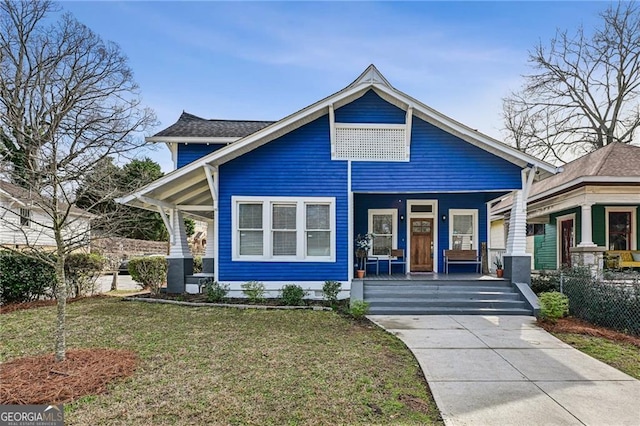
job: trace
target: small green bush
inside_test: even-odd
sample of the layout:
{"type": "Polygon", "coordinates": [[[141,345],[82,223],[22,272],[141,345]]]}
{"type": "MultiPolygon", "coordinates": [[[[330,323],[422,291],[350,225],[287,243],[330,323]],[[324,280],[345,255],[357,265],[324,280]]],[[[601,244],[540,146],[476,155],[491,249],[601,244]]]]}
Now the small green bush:
{"type": "Polygon", "coordinates": [[[68,286],[69,297],[80,297],[94,292],[95,288],[95,284],[106,264],[106,259],[98,254],[92,253],[74,253],[67,256],[65,263],[65,275],[68,286]]]}
{"type": "Polygon", "coordinates": [[[212,278],[206,278],[200,280],[200,285],[204,287],[204,293],[207,301],[212,303],[221,302],[225,300],[229,291],[229,285],[219,283],[212,278]]]}
{"type": "Polygon", "coordinates": [[[554,292],[547,292],[543,293],[539,296],[540,306],[540,318],[547,321],[555,322],[569,313],[569,301],[568,297],[561,293],[553,291],[554,292]]]}
{"type": "Polygon", "coordinates": [[[133,280],[137,282],[144,288],[148,287],[152,294],[158,294],[161,286],[166,280],[168,265],[168,261],[162,256],[151,256],[153,257],[134,258],[129,261],[128,268],[130,274],[133,280]]]}
{"type": "Polygon", "coordinates": [[[33,301],[45,297],[49,298],[53,297],[53,290],[56,282],[55,269],[50,265],[41,260],[30,257],[23,254],[9,251],[2,251],[0,254],[0,303],[4,304],[11,303],[17,303],[33,301]]]}
{"type": "Polygon", "coordinates": [[[354,318],[358,320],[362,319],[368,314],[369,310],[369,303],[362,300],[351,301],[351,305],[349,311],[350,315],[354,318]]]}
{"type": "Polygon", "coordinates": [[[193,261],[193,272],[194,274],[199,273],[201,273],[203,269],[203,261],[201,256],[194,256],[193,261]]]}
{"type": "Polygon", "coordinates": [[[323,288],[323,298],[327,301],[330,306],[336,306],[338,301],[337,297],[341,289],[341,283],[336,281],[325,281],[323,288]]]}
{"type": "Polygon", "coordinates": [[[248,298],[250,302],[254,303],[258,303],[264,301],[265,297],[264,298],[265,292],[265,287],[263,283],[256,281],[250,281],[241,285],[243,292],[248,298]]]}
{"type": "Polygon", "coordinates": [[[289,284],[284,286],[281,290],[281,298],[284,305],[291,306],[300,306],[304,304],[303,298],[308,294],[305,292],[301,286],[294,284],[289,284]]]}

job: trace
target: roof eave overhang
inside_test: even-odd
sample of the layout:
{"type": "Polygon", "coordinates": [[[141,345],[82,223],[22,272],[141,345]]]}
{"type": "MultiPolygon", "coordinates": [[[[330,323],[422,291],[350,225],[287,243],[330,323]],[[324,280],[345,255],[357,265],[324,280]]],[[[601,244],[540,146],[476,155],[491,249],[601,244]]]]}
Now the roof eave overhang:
{"type": "Polygon", "coordinates": [[[146,142],[155,143],[161,142],[166,143],[183,143],[188,144],[188,143],[211,144],[227,144],[235,142],[241,139],[241,137],[192,137],[170,136],[152,136],[144,138],[146,142]]]}

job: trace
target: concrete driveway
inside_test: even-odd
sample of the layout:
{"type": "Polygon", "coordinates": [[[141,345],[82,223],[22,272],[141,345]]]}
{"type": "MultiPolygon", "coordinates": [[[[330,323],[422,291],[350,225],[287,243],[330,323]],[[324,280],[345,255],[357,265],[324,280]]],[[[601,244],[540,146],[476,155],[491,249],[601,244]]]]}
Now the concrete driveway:
{"type": "Polygon", "coordinates": [[[640,425],[640,382],[629,376],[569,346],[535,325],[535,318],[523,316],[368,316],[371,320],[402,340],[414,354],[422,369],[446,424],[452,425],[640,425]]]}

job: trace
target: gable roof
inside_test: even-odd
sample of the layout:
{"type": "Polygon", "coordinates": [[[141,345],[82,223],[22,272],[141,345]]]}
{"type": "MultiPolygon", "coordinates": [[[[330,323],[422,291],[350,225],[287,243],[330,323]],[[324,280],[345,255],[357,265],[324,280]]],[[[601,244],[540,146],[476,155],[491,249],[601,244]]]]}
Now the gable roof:
{"type": "Polygon", "coordinates": [[[176,138],[182,137],[195,138],[241,138],[249,135],[273,123],[273,121],[235,120],[205,119],[183,111],[178,120],[172,125],[157,133],[153,136],[145,139],[148,141],[160,141],[164,142],[176,138]]]}
{"type": "MultiPolygon", "coordinates": [[[[0,180],[0,194],[2,194],[16,202],[22,206],[29,207],[31,202],[35,202],[36,208],[39,200],[44,200],[42,196],[29,190],[3,180],[0,180]]],[[[72,205],[69,210],[71,214],[90,217],[95,217],[95,215],[72,205]]],[[[59,203],[60,210],[65,210],[68,204],[59,203]]]]}
{"type": "MultiPolygon", "coordinates": [[[[529,194],[528,202],[532,202],[558,194],[568,189],[585,184],[640,183],[640,146],[614,142],[564,165],[563,171],[533,184],[529,194]]],[[[512,202],[510,195],[494,206],[494,211],[502,211],[510,207],[512,202]]]]}
{"type": "Polygon", "coordinates": [[[556,173],[557,168],[543,161],[515,149],[506,144],[481,133],[446,116],[392,87],[374,65],[370,65],[353,83],[341,90],[319,101],[203,157],[172,172],[131,194],[116,201],[143,208],[154,209],[161,205],[166,207],[180,200],[181,204],[194,205],[198,203],[206,203],[213,204],[213,199],[206,199],[206,193],[209,177],[202,171],[208,167],[223,164],[257,148],[314,120],[327,114],[330,108],[337,109],[363,96],[367,91],[372,90],[386,101],[406,111],[411,108],[415,116],[469,143],[523,168],[534,166],[538,168],[540,178],[556,173]],[[189,197],[188,190],[193,192],[193,197],[189,197]]]}

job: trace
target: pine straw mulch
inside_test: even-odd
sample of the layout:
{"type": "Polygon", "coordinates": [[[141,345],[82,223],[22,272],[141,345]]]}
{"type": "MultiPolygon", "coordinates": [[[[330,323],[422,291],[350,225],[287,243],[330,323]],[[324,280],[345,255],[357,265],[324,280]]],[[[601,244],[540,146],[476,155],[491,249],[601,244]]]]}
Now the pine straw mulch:
{"type": "Polygon", "coordinates": [[[559,319],[555,324],[547,321],[539,321],[538,324],[547,331],[551,332],[566,333],[572,333],[605,338],[614,341],[628,343],[640,347],[640,337],[633,336],[602,327],[596,326],[582,320],[571,317],[559,319]]]}
{"type": "MultiPolygon", "coordinates": [[[[38,300],[29,302],[15,303],[0,306],[0,314],[5,314],[16,311],[42,307],[54,306],[58,303],[56,299],[51,299],[47,300],[38,300]]],[[[108,297],[103,295],[96,295],[92,296],[84,296],[72,298],[67,299],[67,303],[71,303],[91,297],[95,298],[108,297]]]]}
{"type": "Polygon", "coordinates": [[[56,363],[53,354],[22,358],[3,363],[0,370],[0,404],[13,404],[17,405],[34,404],[56,404],[67,403],[86,395],[93,395],[106,392],[106,385],[114,380],[132,375],[136,367],[137,357],[135,352],[111,349],[94,348],[88,349],[67,350],[66,355],[66,361],[56,363]]]}

